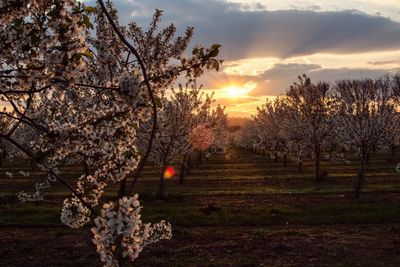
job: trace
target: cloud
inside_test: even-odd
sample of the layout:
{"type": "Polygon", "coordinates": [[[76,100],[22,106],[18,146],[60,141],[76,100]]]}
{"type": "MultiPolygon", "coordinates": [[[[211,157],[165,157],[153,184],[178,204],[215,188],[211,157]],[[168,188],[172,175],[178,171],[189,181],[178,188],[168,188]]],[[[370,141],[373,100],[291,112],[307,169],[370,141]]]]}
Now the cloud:
{"type": "Polygon", "coordinates": [[[367,63],[374,66],[389,65],[395,64],[400,65],[400,58],[395,58],[397,59],[392,59],[376,61],[371,61],[367,63]]]}
{"type": "Polygon", "coordinates": [[[141,25],[147,25],[155,8],[163,9],[165,13],[163,20],[165,24],[174,22],[182,33],[188,25],[196,28],[193,43],[209,44],[218,43],[223,44],[222,56],[229,60],[254,57],[266,57],[270,56],[283,58],[320,52],[331,53],[346,53],[385,50],[400,48],[400,23],[378,16],[374,16],[355,11],[317,12],[310,10],[280,10],[276,11],[258,10],[248,10],[242,4],[216,0],[161,0],[133,1],[124,0],[116,2],[122,21],[127,22],[133,19],[141,25]]]}
{"type": "Polygon", "coordinates": [[[259,99],[258,97],[242,97],[240,98],[218,98],[215,103],[218,104],[225,106],[230,106],[244,104],[255,102],[260,100],[259,99]]]}
{"type": "Polygon", "coordinates": [[[321,66],[317,64],[309,64],[293,63],[285,64],[277,63],[271,68],[267,70],[261,75],[261,79],[268,80],[286,79],[288,77],[304,73],[321,68],[321,66]]]}
{"type": "MultiPolygon", "coordinates": [[[[253,82],[258,85],[251,91],[251,96],[274,95],[284,93],[290,84],[297,80],[297,76],[304,73],[308,75],[314,80],[322,80],[333,81],[346,78],[353,78],[378,77],[387,73],[389,68],[393,68],[400,62],[397,56],[391,59],[389,55],[362,60],[362,53],[367,52],[378,54],[377,52],[400,50],[400,23],[380,16],[370,15],[354,10],[326,11],[323,6],[308,6],[304,8],[297,7],[291,10],[283,10],[267,11],[264,6],[255,4],[250,5],[230,2],[222,0],[148,0],[144,1],[121,0],[114,1],[119,11],[120,20],[125,24],[133,20],[145,27],[149,24],[155,8],[164,10],[162,21],[163,26],[173,22],[178,27],[178,33],[183,33],[187,26],[195,26],[195,35],[191,45],[198,43],[208,45],[215,43],[222,43],[221,56],[227,60],[227,68],[242,65],[232,60],[259,58],[269,58],[274,59],[267,64],[261,66],[261,75],[247,71],[255,76],[232,75],[216,73],[208,73],[200,79],[206,89],[218,89],[230,84],[241,86],[249,82],[253,82]],[[281,59],[293,59],[296,63],[304,55],[313,54],[334,54],[335,60],[327,57],[326,61],[335,61],[336,66],[320,61],[316,64],[293,63],[281,64],[275,62],[289,62],[281,59]],[[347,64],[336,58],[338,54],[360,56],[346,60],[347,64]]],[[[230,102],[225,99],[221,99],[221,103],[230,102]]]]}
{"type": "Polygon", "coordinates": [[[257,82],[260,78],[256,76],[246,75],[230,75],[222,73],[212,72],[208,72],[200,78],[199,79],[199,84],[202,84],[205,89],[217,89],[229,86],[235,86],[244,87],[246,83],[251,82],[257,82]]]}
{"type": "Polygon", "coordinates": [[[305,74],[310,77],[312,81],[325,81],[334,82],[338,80],[345,79],[379,78],[380,77],[392,73],[398,72],[400,69],[393,69],[389,70],[385,69],[351,68],[346,68],[326,69],[322,68],[318,65],[312,64],[275,64],[272,68],[265,71],[264,73],[257,77],[258,79],[257,87],[249,93],[251,96],[274,95],[286,93],[286,91],[292,83],[297,81],[298,74],[299,75],[305,74]]]}
{"type": "Polygon", "coordinates": [[[206,89],[218,90],[229,85],[244,86],[250,82],[256,84],[255,88],[247,94],[252,97],[256,97],[268,95],[276,95],[285,93],[292,83],[297,81],[299,75],[305,74],[310,77],[313,81],[320,81],[322,80],[332,82],[343,79],[379,78],[380,77],[392,73],[399,72],[400,68],[389,69],[379,68],[375,69],[365,68],[324,68],[317,64],[293,63],[289,63],[285,64],[281,63],[276,63],[270,68],[266,70],[259,75],[232,75],[210,72],[200,79],[206,89]]]}

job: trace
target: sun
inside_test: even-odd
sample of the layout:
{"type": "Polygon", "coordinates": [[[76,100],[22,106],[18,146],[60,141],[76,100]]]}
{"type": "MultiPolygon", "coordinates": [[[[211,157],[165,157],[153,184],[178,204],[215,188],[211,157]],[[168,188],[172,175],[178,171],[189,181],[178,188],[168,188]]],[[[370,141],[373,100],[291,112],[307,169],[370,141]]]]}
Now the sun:
{"type": "Polygon", "coordinates": [[[251,81],[244,84],[239,85],[234,83],[227,84],[224,88],[223,86],[221,91],[221,97],[230,98],[240,98],[249,97],[249,93],[254,89],[255,89],[257,84],[251,81]]]}
{"type": "Polygon", "coordinates": [[[236,98],[241,97],[245,95],[249,92],[249,89],[247,88],[236,86],[228,86],[223,89],[225,95],[230,98],[236,98]]]}

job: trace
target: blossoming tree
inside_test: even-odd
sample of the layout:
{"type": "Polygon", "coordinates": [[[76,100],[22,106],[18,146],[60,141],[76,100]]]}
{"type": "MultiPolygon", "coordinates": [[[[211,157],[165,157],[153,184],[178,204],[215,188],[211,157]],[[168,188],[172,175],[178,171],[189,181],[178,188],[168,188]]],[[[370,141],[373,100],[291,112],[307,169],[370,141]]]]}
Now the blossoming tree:
{"type": "MultiPolygon", "coordinates": [[[[201,123],[201,119],[198,115],[202,110],[206,110],[212,102],[212,98],[208,96],[203,97],[199,89],[195,87],[195,82],[190,88],[180,85],[178,89],[172,89],[172,94],[168,99],[164,97],[162,104],[162,108],[158,114],[158,123],[153,148],[150,154],[150,159],[160,166],[159,190],[158,197],[164,197],[164,176],[166,168],[170,165],[173,160],[180,156],[184,157],[193,150],[193,146],[189,136],[193,128],[201,123]]],[[[149,131],[150,125],[144,124],[145,131],[149,131]]]]}
{"type": "Polygon", "coordinates": [[[215,59],[219,46],[215,44],[212,48],[196,47],[189,58],[182,56],[192,35],[192,28],[188,28],[185,36],[174,39],[175,27],[171,25],[160,32],[156,31],[162,11],[157,10],[149,31],[145,32],[133,22],[126,27],[118,24],[116,11],[111,2],[98,1],[98,7],[86,6],[77,1],[69,0],[23,1],[8,0],[0,2],[0,52],[0,99],[8,109],[0,114],[4,124],[1,128],[0,138],[16,148],[26,157],[32,159],[47,174],[46,185],[37,186],[34,194],[20,194],[23,200],[40,200],[40,191],[55,182],[61,182],[73,195],[64,201],[61,219],[65,224],[73,228],[83,227],[94,216],[93,240],[104,266],[117,266],[127,259],[134,260],[145,246],[158,240],[171,237],[171,226],[165,222],[157,224],[143,224],[139,217],[141,209],[137,195],[132,194],[133,185],[139,177],[144,164],[150,153],[157,123],[157,110],[161,100],[163,88],[173,83],[178,76],[184,75],[190,80],[202,74],[204,68],[219,68],[220,61],[215,59]],[[74,163],[83,158],[85,163],[94,167],[92,174],[86,173],[77,178],[77,185],[73,186],[64,180],[58,170],[64,163],[74,163]],[[142,155],[135,147],[139,138],[137,130],[141,123],[150,119],[147,114],[151,114],[152,128],[145,151],[142,155]],[[117,202],[104,203],[100,209],[102,195],[109,183],[121,183],[117,202]],[[22,137],[25,127],[34,129],[38,136],[27,144],[22,137]],[[126,189],[127,177],[133,172],[134,176],[126,189]],[[94,27],[93,22],[96,26],[96,36],[90,32],[94,27]]]}
{"type": "Polygon", "coordinates": [[[359,169],[356,183],[354,189],[354,197],[359,198],[365,179],[366,167],[368,155],[373,147],[381,143],[386,143],[388,137],[388,133],[393,132],[398,120],[396,113],[396,103],[393,97],[394,88],[391,85],[390,78],[387,77],[376,80],[369,79],[359,80],[347,80],[339,81],[335,89],[336,93],[335,98],[339,105],[338,116],[338,130],[341,141],[358,154],[360,161],[359,169]]]}

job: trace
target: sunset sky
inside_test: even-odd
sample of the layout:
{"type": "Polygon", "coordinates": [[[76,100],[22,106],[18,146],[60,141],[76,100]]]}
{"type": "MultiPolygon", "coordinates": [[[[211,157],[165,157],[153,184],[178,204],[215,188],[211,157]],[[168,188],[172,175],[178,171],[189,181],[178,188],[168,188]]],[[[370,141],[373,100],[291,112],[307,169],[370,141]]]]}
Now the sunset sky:
{"type": "Polygon", "coordinates": [[[378,77],[387,73],[393,73],[400,69],[400,0],[321,0],[317,1],[273,0],[236,0],[232,1],[218,0],[120,0],[115,2],[120,12],[120,20],[125,23],[133,19],[143,26],[147,26],[155,8],[164,10],[163,25],[174,22],[181,34],[187,26],[195,26],[195,35],[191,47],[198,43],[206,45],[217,43],[222,45],[221,56],[225,61],[223,69],[218,73],[209,73],[200,80],[205,89],[215,90],[218,103],[226,105],[230,116],[249,116],[269,96],[284,93],[286,88],[295,80],[298,74],[306,73],[314,80],[326,80],[333,81],[342,78],[378,77]]]}

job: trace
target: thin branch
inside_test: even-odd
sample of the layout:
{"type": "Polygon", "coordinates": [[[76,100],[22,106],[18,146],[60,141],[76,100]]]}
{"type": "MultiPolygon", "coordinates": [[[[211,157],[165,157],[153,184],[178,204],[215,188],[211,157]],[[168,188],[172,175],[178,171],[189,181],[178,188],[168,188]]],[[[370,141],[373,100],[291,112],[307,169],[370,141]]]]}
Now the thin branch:
{"type": "Polygon", "coordinates": [[[108,90],[118,90],[121,88],[115,87],[105,87],[92,85],[86,84],[76,83],[73,85],[81,87],[86,87],[95,89],[108,90]]]}
{"type": "MultiPolygon", "coordinates": [[[[70,190],[85,206],[91,210],[93,214],[97,215],[96,211],[84,200],[79,192],[78,192],[70,185],[65,181],[56,173],[53,170],[49,169],[46,166],[44,167],[49,170],[47,171],[52,175],[62,184],[70,190]]],[[[19,149],[29,157],[33,159],[36,163],[43,165],[42,163],[38,161],[36,157],[29,151],[13,139],[6,135],[2,134],[0,134],[0,138],[2,138],[6,140],[15,146],[19,149]]]]}
{"type": "Polygon", "coordinates": [[[121,41],[132,53],[137,59],[142,71],[143,76],[152,105],[152,109],[153,113],[152,121],[153,123],[148,144],[147,149],[145,153],[141,159],[135,172],[134,177],[132,183],[127,192],[122,192],[125,194],[127,193],[129,195],[133,189],[134,186],[139,177],[150,154],[157,127],[157,106],[148,77],[145,65],[141,57],[137,51],[125,38],[118,28],[117,24],[113,20],[106,7],[103,0],[98,0],[98,4],[99,3],[111,26],[121,41]]]}

